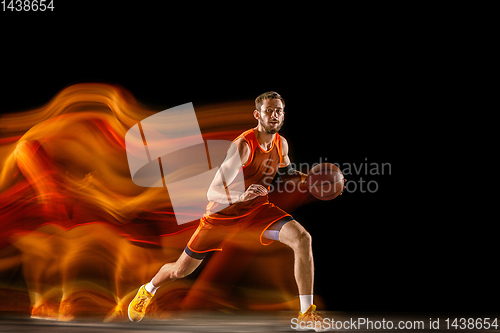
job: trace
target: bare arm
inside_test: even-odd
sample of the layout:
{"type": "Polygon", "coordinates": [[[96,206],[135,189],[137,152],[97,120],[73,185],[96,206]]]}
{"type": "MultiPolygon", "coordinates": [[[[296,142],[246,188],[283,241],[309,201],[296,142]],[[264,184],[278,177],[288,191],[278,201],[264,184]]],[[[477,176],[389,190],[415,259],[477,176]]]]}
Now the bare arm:
{"type": "Polygon", "coordinates": [[[232,143],[228,151],[226,158],[221,165],[214,178],[208,190],[207,195],[208,200],[226,204],[232,204],[239,201],[247,201],[261,195],[266,195],[268,191],[264,186],[257,184],[253,184],[245,191],[241,191],[229,190],[228,187],[235,179],[242,166],[246,164],[250,156],[250,150],[248,145],[245,140],[241,138],[232,143]]]}
{"type": "MultiPolygon", "coordinates": [[[[289,166],[291,161],[288,155],[289,150],[289,146],[287,140],[283,137],[281,137],[282,141],[282,154],[283,154],[282,158],[283,162],[278,167],[283,168],[289,166]]],[[[299,174],[301,177],[301,181],[304,182],[307,176],[307,174],[305,174],[297,170],[291,170],[292,173],[299,174]]]]}

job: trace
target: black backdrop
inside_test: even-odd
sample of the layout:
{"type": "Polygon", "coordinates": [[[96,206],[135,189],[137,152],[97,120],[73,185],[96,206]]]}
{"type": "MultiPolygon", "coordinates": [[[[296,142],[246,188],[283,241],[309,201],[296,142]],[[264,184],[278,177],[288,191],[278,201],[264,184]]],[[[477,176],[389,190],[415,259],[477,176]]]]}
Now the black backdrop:
{"type": "Polygon", "coordinates": [[[122,12],[115,7],[91,8],[99,4],[90,2],[73,7],[57,2],[54,13],[3,13],[2,30],[5,34],[1,56],[1,112],[14,112],[37,107],[47,102],[64,87],[81,82],[104,82],[124,86],[143,104],[159,110],[189,102],[200,104],[252,99],[264,91],[275,90],[285,97],[287,117],[282,133],[290,142],[294,163],[316,163],[321,158],[341,164],[390,163],[390,175],[353,175],[346,179],[376,181],[378,190],[371,194],[352,191],[330,202],[316,202],[300,209],[293,215],[305,225],[313,237],[316,265],[316,292],[323,295],[330,310],[493,310],[499,307],[489,301],[499,295],[491,272],[495,266],[494,253],[477,238],[483,236],[481,227],[475,227],[465,209],[466,202],[447,202],[449,190],[439,177],[443,177],[442,161],[435,156],[436,141],[432,134],[439,112],[433,75],[438,71],[417,42],[418,31],[409,30],[404,33],[397,27],[374,20],[358,24],[338,25],[335,16],[304,22],[297,17],[283,26],[281,18],[251,17],[215,18],[206,13],[201,17],[176,15],[162,7],[157,18],[154,9],[122,12]],[[279,22],[268,29],[266,23],[279,22]]]}

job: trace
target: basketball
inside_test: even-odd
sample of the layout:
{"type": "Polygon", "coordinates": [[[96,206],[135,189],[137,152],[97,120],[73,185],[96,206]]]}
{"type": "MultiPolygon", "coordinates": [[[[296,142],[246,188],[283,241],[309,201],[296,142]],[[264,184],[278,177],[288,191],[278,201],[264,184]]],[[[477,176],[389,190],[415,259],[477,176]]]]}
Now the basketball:
{"type": "Polygon", "coordinates": [[[322,163],[314,166],[309,172],[306,180],[309,192],[317,199],[326,201],[331,200],[341,194],[344,187],[344,177],[341,171],[334,164],[328,163],[322,163]]]}

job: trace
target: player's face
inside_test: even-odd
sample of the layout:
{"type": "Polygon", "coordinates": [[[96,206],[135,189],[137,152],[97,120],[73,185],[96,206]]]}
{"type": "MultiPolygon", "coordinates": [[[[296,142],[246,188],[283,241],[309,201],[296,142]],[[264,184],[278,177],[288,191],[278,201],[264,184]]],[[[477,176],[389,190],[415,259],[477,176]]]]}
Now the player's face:
{"type": "Polygon", "coordinates": [[[256,112],[255,116],[258,120],[260,125],[263,127],[267,134],[274,134],[278,132],[281,128],[283,124],[284,120],[284,107],[281,100],[277,99],[267,99],[263,101],[260,112],[256,112]]]}

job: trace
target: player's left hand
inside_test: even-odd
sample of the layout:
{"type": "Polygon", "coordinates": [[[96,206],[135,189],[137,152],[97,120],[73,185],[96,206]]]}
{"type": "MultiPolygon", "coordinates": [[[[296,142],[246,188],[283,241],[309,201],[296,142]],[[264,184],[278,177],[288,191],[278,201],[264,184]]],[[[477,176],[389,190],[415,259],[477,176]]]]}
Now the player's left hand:
{"type": "Polygon", "coordinates": [[[239,201],[243,202],[244,201],[252,200],[258,196],[264,196],[268,194],[268,189],[263,186],[259,184],[251,184],[244,193],[240,196],[239,201]]]}

